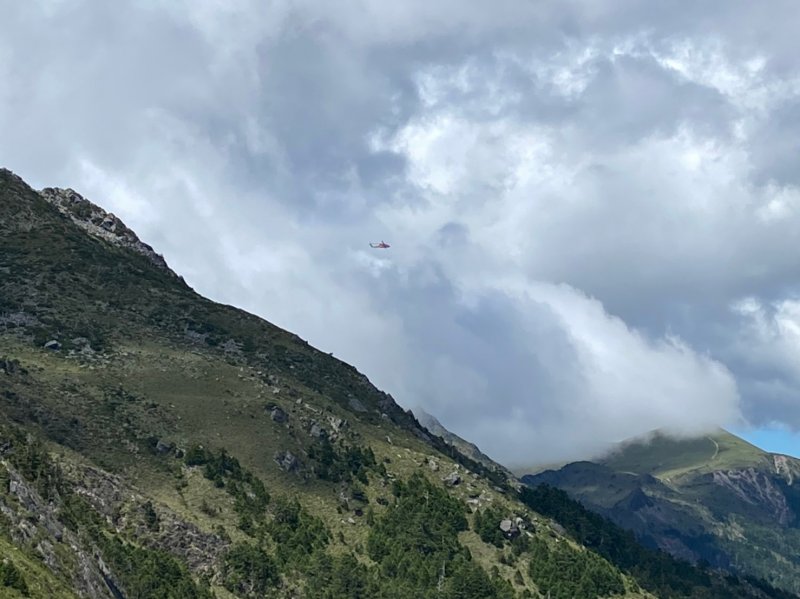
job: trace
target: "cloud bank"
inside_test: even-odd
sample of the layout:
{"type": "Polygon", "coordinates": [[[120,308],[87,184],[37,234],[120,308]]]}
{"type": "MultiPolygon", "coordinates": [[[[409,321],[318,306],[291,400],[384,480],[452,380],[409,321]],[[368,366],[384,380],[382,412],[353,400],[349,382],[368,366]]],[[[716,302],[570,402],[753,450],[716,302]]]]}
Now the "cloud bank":
{"type": "Polygon", "coordinates": [[[406,407],[423,406],[449,428],[509,465],[589,457],[615,441],[660,427],[684,435],[721,425],[778,423],[800,429],[800,288],[800,263],[792,253],[800,234],[800,194],[796,144],[800,133],[800,71],[795,51],[794,2],[775,1],[768,12],[748,2],[712,2],[680,6],[629,0],[606,5],[586,0],[531,2],[339,2],[265,0],[108,2],[95,0],[0,2],[0,162],[38,186],[71,186],[124,219],[201,293],[259,314],[355,365],[406,407]],[[393,245],[387,253],[370,252],[366,243],[384,239],[393,245]]]}

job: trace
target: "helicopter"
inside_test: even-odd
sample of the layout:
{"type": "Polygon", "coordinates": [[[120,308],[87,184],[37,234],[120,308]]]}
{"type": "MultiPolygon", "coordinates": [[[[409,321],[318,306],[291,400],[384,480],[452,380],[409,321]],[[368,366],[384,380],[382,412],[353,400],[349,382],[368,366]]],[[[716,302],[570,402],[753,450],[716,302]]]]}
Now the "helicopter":
{"type": "Polygon", "coordinates": [[[379,249],[383,249],[390,248],[391,246],[383,241],[379,242],[381,243],[369,243],[370,247],[379,249]]]}

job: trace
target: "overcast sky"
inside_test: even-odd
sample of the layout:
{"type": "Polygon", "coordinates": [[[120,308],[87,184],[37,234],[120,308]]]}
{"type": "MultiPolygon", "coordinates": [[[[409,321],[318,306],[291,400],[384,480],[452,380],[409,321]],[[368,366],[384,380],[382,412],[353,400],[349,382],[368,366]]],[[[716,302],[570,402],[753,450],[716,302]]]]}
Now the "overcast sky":
{"type": "Polygon", "coordinates": [[[119,216],[204,295],[254,312],[353,364],[405,407],[422,406],[449,428],[508,465],[585,458],[618,440],[657,428],[688,434],[722,426],[796,431],[800,425],[800,79],[797,0],[742,1],[456,0],[294,0],[0,0],[0,162],[37,187],[71,187],[119,216]],[[371,250],[369,241],[390,242],[390,250],[371,250]]]}

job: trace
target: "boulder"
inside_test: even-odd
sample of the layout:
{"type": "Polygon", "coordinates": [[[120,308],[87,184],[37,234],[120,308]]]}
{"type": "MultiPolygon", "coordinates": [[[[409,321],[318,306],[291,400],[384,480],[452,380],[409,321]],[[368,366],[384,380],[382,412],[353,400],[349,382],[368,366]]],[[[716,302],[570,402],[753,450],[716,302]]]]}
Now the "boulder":
{"type": "Polygon", "coordinates": [[[276,406],[271,409],[271,418],[274,422],[279,423],[284,423],[288,421],[288,416],[285,411],[283,411],[280,407],[276,406]]]}
{"type": "Polygon", "coordinates": [[[513,538],[519,535],[519,528],[511,519],[505,519],[500,522],[499,528],[508,539],[513,538]]]}
{"type": "Polygon", "coordinates": [[[297,457],[289,451],[278,452],[274,455],[274,459],[281,469],[287,472],[295,472],[300,468],[300,463],[297,457]]]}
{"type": "Polygon", "coordinates": [[[442,479],[445,483],[451,486],[455,486],[461,483],[461,476],[455,471],[442,479]]]}
{"type": "Polygon", "coordinates": [[[4,372],[8,375],[12,375],[16,373],[19,366],[19,362],[15,360],[9,359],[0,359],[0,371],[4,372]]]}
{"type": "Polygon", "coordinates": [[[61,346],[61,344],[56,340],[51,340],[47,342],[42,346],[46,349],[53,350],[51,351],[56,351],[60,350],[61,346]]]}
{"type": "Polygon", "coordinates": [[[363,403],[356,398],[351,395],[348,400],[349,407],[353,410],[357,412],[366,412],[367,408],[363,404],[363,403]]]}
{"type": "Polygon", "coordinates": [[[330,416],[328,419],[331,429],[335,433],[339,433],[343,431],[347,426],[347,421],[341,418],[334,416],[330,416]]]}

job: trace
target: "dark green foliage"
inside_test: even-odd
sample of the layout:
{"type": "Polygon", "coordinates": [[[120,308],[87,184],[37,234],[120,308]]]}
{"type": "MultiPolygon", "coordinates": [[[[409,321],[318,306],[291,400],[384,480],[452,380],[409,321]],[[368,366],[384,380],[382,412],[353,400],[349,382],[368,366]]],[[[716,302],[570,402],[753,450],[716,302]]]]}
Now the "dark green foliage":
{"type": "Polygon", "coordinates": [[[593,552],[574,549],[565,542],[557,543],[550,547],[543,539],[534,538],[531,543],[531,560],[529,570],[530,577],[543,593],[548,593],[552,599],[590,599],[624,593],[625,589],[621,576],[610,564],[593,552]]]}
{"type": "MultiPolygon", "coordinates": [[[[105,520],[82,496],[76,494],[64,478],[58,465],[49,455],[41,441],[31,435],[27,435],[17,428],[0,426],[0,438],[6,447],[6,457],[20,475],[44,497],[58,503],[58,516],[67,528],[96,544],[114,573],[123,581],[127,598],[180,599],[212,599],[210,592],[197,586],[184,566],[169,554],[134,546],[108,533],[105,520]]],[[[0,564],[0,585],[10,586],[21,591],[25,583],[18,571],[9,562],[0,564]]],[[[149,527],[158,527],[158,518],[152,504],[148,502],[143,507],[145,521],[149,527]]]]}
{"type": "Polygon", "coordinates": [[[116,538],[103,535],[98,540],[104,557],[114,572],[121,580],[125,590],[125,597],[129,599],[213,599],[213,595],[209,589],[198,585],[193,581],[185,566],[170,555],[161,551],[141,548],[116,538]]]}
{"type": "Polygon", "coordinates": [[[292,501],[279,499],[274,502],[273,510],[274,518],[264,527],[277,546],[276,555],[282,565],[301,570],[307,567],[311,562],[311,558],[316,554],[323,551],[330,540],[330,534],[322,521],[306,512],[296,500],[292,501]]]}
{"type": "Polygon", "coordinates": [[[59,511],[60,520],[64,523],[67,528],[74,532],[81,532],[90,539],[96,539],[105,527],[105,523],[102,518],[82,496],[72,493],[64,495],[62,505],[59,511]]]}
{"type": "Polygon", "coordinates": [[[59,466],[51,459],[40,440],[15,428],[9,428],[0,432],[0,439],[9,444],[8,459],[21,476],[34,486],[41,496],[45,499],[53,499],[66,487],[59,466]]]}
{"type": "Polygon", "coordinates": [[[151,501],[147,501],[144,505],[143,508],[145,523],[148,529],[152,531],[157,531],[159,527],[159,519],[157,513],[156,513],[151,501]]]}
{"type": "Polygon", "coordinates": [[[186,465],[190,467],[204,465],[208,461],[207,452],[202,446],[195,444],[190,447],[186,452],[184,458],[186,465]]]}
{"type": "Polygon", "coordinates": [[[353,554],[346,554],[342,556],[332,556],[324,554],[317,559],[309,575],[307,599],[371,599],[380,596],[380,585],[376,579],[371,576],[366,566],[360,563],[353,554]]]}
{"type": "Polygon", "coordinates": [[[638,543],[632,533],[624,530],[602,516],[589,511],[578,502],[571,499],[565,492],[547,485],[541,485],[534,488],[523,488],[519,495],[522,502],[542,514],[552,518],[563,524],[574,538],[635,578],[641,586],[661,597],[730,599],[763,596],[779,598],[787,598],[795,596],[770,587],[764,582],[759,594],[752,585],[745,585],[735,577],[722,578],[694,566],[687,562],[678,560],[663,552],[645,547],[638,543]]]}
{"type": "Polygon", "coordinates": [[[249,597],[262,597],[271,588],[276,586],[279,581],[278,570],[273,558],[259,547],[245,543],[237,543],[226,553],[224,565],[224,585],[231,592],[249,597]]]}
{"type": "Polygon", "coordinates": [[[354,476],[365,485],[368,481],[365,471],[372,469],[385,472],[385,468],[376,464],[375,456],[370,447],[363,448],[357,445],[348,445],[341,443],[334,445],[326,436],[322,436],[309,448],[308,455],[314,466],[314,471],[320,479],[332,482],[350,482],[354,476]]]}
{"type": "Polygon", "coordinates": [[[477,511],[474,516],[473,528],[483,541],[501,548],[506,540],[499,526],[500,522],[505,516],[501,510],[495,507],[491,506],[485,509],[477,511]]]}
{"type": "Polygon", "coordinates": [[[262,521],[265,515],[265,510],[270,501],[270,496],[261,480],[248,470],[242,467],[237,458],[231,455],[224,449],[217,451],[207,450],[198,445],[194,445],[187,450],[183,461],[189,466],[202,466],[204,477],[212,481],[219,488],[224,488],[235,500],[234,507],[242,522],[241,528],[250,535],[253,531],[253,521],[262,521]]]}
{"type": "Polygon", "coordinates": [[[464,505],[441,488],[430,483],[422,475],[415,475],[407,482],[397,482],[394,486],[396,501],[382,517],[378,519],[369,534],[367,548],[369,555],[379,566],[381,576],[392,580],[392,592],[386,597],[442,597],[447,599],[479,597],[488,599],[498,597],[514,597],[503,581],[491,580],[478,564],[474,563],[468,550],[459,543],[457,535],[468,527],[464,505]]]}
{"type": "Polygon", "coordinates": [[[3,560],[0,564],[0,587],[10,588],[16,590],[24,596],[29,596],[29,591],[28,586],[22,574],[11,561],[3,560]]]}

